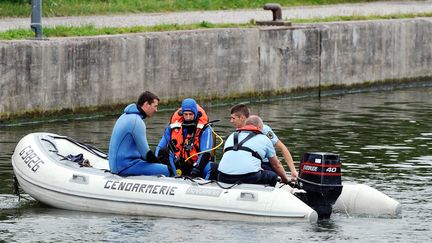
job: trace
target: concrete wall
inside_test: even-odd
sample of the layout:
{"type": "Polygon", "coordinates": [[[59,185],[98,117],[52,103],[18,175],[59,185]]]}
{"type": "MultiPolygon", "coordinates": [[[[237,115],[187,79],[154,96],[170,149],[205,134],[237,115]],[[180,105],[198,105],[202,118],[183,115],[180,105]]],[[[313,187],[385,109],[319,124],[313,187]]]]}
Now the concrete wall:
{"type": "Polygon", "coordinates": [[[400,20],[352,22],[324,24],[295,28],[272,27],[245,29],[218,29],[134,34],[128,35],[79,38],[61,38],[44,41],[0,41],[0,121],[30,112],[48,112],[66,109],[78,109],[122,104],[134,101],[143,90],[151,90],[164,99],[176,99],[187,96],[206,98],[211,97],[225,98],[244,94],[278,91],[289,92],[294,89],[336,85],[349,85],[393,79],[432,77],[432,18],[400,20]]]}
{"type": "Polygon", "coordinates": [[[260,36],[259,59],[259,69],[260,87],[264,90],[275,90],[283,92],[298,88],[305,88],[316,87],[319,85],[320,69],[320,30],[315,28],[289,29],[274,29],[269,29],[261,30],[260,36]]]}
{"type": "Polygon", "coordinates": [[[366,81],[375,81],[393,79],[405,79],[432,76],[432,18],[426,18],[424,19],[414,19],[381,21],[349,22],[316,26],[321,30],[321,85],[331,85],[338,84],[349,85],[363,83],[366,81]]]}

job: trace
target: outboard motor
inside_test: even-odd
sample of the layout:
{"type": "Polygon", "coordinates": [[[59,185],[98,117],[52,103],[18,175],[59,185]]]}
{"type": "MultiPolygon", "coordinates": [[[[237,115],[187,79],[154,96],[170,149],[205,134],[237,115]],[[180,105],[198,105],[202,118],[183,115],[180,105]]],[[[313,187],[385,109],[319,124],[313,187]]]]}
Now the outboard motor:
{"type": "Polygon", "coordinates": [[[330,153],[305,153],[302,157],[300,165],[300,172],[298,180],[298,183],[301,189],[305,191],[304,195],[297,194],[297,196],[317,212],[319,218],[322,219],[329,218],[332,211],[332,206],[342,192],[341,177],[341,165],[339,155],[330,153]]]}

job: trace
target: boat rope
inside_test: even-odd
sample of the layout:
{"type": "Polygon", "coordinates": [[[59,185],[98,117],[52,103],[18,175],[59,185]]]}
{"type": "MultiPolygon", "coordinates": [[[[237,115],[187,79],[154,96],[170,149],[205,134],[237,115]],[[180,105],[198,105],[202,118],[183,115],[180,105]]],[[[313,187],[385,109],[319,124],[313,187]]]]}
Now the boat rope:
{"type": "Polygon", "coordinates": [[[344,208],[345,212],[350,219],[351,217],[349,214],[346,206],[344,200],[340,200],[342,201],[342,204],[344,208]]]}
{"type": "Polygon", "coordinates": [[[243,184],[239,181],[235,183],[230,185],[231,186],[225,187],[224,186],[219,183],[221,182],[216,181],[215,182],[220,188],[225,189],[230,189],[238,185],[243,184]]]}
{"type": "Polygon", "coordinates": [[[21,196],[19,188],[19,184],[16,176],[14,174],[13,178],[13,182],[14,194],[18,196],[18,201],[22,200],[21,199],[21,196]]]}
{"type": "Polygon", "coordinates": [[[49,152],[53,152],[57,155],[63,159],[61,160],[67,160],[68,158],[66,156],[62,155],[58,152],[57,146],[51,141],[47,139],[43,138],[40,140],[45,141],[49,143],[53,146],[54,150],[48,150],[49,152]]]}
{"type": "Polygon", "coordinates": [[[202,153],[210,152],[217,149],[218,148],[222,145],[224,141],[222,137],[217,134],[211,126],[210,127],[210,128],[212,132],[220,141],[220,143],[216,146],[210,149],[199,152],[196,153],[191,155],[187,158],[186,157],[185,162],[189,160],[191,158],[197,155],[204,154],[202,153]]]}
{"type": "Polygon", "coordinates": [[[21,194],[22,190],[21,192],[19,182],[16,176],[15,174],[13,177],[13,191],[14,195],[18,196],[18,201],[21,201],[21,199],[29,201],[34,200],[32,197],[27,194],[21,194]]]}
{"type": "Polygon", "coordinates": [[[219,181],[213,180],[206,181],[202,183],[199,182],[188,176],[182,176],[179,178],[183,178],[185,180],[190,180],[190,181],[198,184],[199,185],[205,185],[214,183],[220,187],[220,188],[225,189],[230,189],[238,185],[243,184],[239,181],[237,182],[228,186],[223,186],[219,181]]]}
{"type": "Polygon", "coordinates": [[[281,188],[287,185],[288,184],[282,183],[281,183],[279,187],[280,188],[281,188]]]}
{"type": "MultiPolygon", "coordinates": [[[[69,137],[63,136],[49,136],[55,139],[64,139],[80,147],[97,156],[104,159],[108,159],[108,155],[94,146],[89,144],[82,143],[73,139],[69,137]]],[[[54,147],[56,146],[51,142],[49,141],[54,147]]],[[[49,140],[45,140],[47,141],[49,140]]],[[[58,153],[58,150],[57,151],[58,153]]]]}
{"type": "Polygon", "coordinates": [[[287,185],[288,185],[292,188],[296,188],[294,187],[300,188],[300,187],[297,182],[298,181],[294,181],[291,179],[292,180],[287,183],[284,183],[280,181],[279,180],[280,185],[279,188],[281,188],[287,185]]]}

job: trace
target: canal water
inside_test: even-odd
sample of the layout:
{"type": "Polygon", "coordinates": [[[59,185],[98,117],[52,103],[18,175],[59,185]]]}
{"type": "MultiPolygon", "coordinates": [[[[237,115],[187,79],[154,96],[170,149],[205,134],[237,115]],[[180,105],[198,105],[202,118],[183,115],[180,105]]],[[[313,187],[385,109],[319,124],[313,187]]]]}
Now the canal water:
{"type": "MultiPolygon", "coordinates": [[[[10,159],[16,144],[27,133],[42,131],[66,135],[95,145],[106,152],[115,117],[105,117],[77,120],[64,120],[4,127],[0,128],[0,241],[15,242],[37,241],[48,242],[70,241],[163,242],[250,242],[276,242],[291,241],[308,242],[319,241],[342,242],[429,242],[432,237],[432,124],[432,88],[414,88],[402,90],[352,94],[319,98],[285,99],[250,104],[253,113],[260,115],[290,149],[297,164],[302,153],[309,151],[321,151],[339,153],[342,160],[343,180],[370,185],[399,201],[404,209],[400,218],[381,218],[359,217],[343,214],[333,214],[331,219],[314,224],[306,223],[255,223],[176,219],[153,217],[115,215],[61,210],[48,207],[37,202],[27,195],[22,195],[20,202],[13,192],[12,180],[13,174],[10,159]]],[[[170,116],[170,112],[164,111],[146,121],[150,146],[155,147],[170,116]]],[[[221,119],[215,130],[225,137],[233,130],[229,122],[229,106],[208,108],[210,119],[221,119]]]]}

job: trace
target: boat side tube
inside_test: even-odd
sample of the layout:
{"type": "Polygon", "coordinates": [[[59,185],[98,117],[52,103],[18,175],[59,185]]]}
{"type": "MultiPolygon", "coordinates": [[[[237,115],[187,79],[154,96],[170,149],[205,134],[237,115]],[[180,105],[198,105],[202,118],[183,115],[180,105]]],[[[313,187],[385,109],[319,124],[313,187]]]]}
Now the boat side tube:
{"type": "Polygon", "coordinates": [[[369,186],[362,184],[344,184],[341,194],[333,206],[333,212],[344,213],[351,215],[359,215],[381,217],[396,217],[400,216],[402,208],[400,203],[381,192],[369,186]]]}

